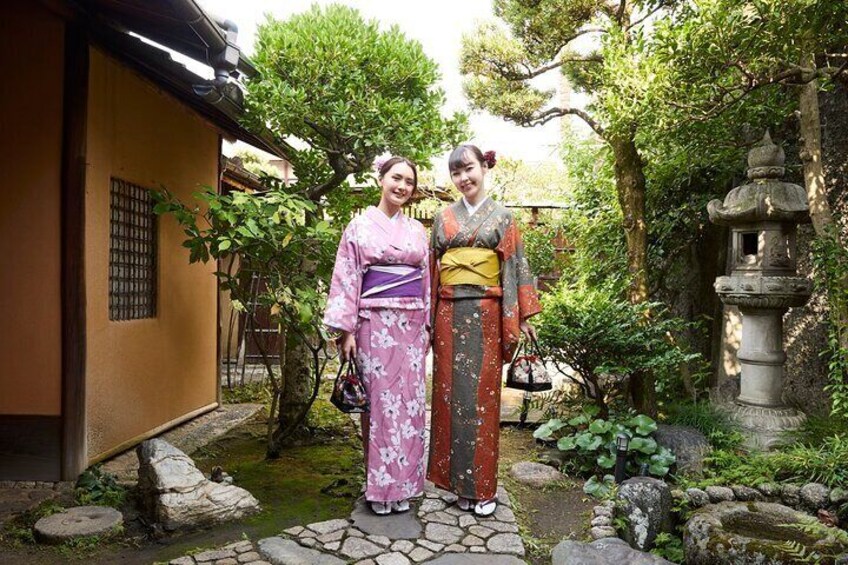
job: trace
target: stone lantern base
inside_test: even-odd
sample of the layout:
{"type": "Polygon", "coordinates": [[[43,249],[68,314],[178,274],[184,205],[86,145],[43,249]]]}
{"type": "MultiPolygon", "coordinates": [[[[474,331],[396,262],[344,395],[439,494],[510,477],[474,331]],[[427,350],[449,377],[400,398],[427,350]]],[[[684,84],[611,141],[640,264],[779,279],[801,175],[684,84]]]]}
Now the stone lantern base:
{"type": "Polygon", "coordinates": [[[749,405],[738,401],[727,405],[733,421],[737,423],[744,438],[743,445],[746,449],[767,451],[786,443],[785,433],[798,429],[806,421],[806,414],[790,407],[770,407],[749,405]]]}

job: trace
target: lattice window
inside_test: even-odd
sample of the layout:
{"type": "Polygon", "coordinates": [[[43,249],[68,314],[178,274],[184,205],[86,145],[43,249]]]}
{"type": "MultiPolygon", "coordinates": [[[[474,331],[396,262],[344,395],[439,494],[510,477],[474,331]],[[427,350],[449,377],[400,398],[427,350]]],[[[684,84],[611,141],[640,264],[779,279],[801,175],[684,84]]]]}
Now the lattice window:
{"type": "Polygon", "coordinates": [[[109,292],[110,320],[129,320],[155,317],[157,297],[157,224],[151,192],[145,188],[116,178],[111,178],[109,292]]]}

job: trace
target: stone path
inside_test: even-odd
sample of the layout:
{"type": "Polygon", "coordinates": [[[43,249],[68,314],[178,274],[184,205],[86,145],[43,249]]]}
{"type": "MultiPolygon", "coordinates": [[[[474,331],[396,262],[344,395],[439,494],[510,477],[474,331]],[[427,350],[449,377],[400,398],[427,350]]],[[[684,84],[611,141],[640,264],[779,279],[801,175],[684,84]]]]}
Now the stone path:
{"type": "Polygon", "coordinates": [[[342,565],[349,562],[358,565],[409,565],[413,563],[429,563],[443,565],[520,565],[525,552],[508,494],[501,486],[498,491],[499,504],[495,513],[488,517],[477,517],[472,513],[459,510],[454,503],[456,496],[428,484],[423,497],[414,503],[411,512],[382,517],[372,514],[362,500],[358,501],[350,517],[289,528],[277,536],[255,542],[243,541],[171,561],[169,565],[231,565],[242,564],[263,565],[267,563],[278,565],[310,564],[323,565],[342,565]]]}

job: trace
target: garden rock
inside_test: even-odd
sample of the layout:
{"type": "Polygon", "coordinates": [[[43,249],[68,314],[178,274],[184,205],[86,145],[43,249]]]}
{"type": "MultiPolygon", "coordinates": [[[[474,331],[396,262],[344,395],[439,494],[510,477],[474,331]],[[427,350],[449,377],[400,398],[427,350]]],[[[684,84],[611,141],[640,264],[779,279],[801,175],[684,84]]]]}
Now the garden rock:
{"type": "Polygon", "coordinates": [[[707,438],[698,430],[688,426],[659,424],[654,434],[654,438],[658,444],[671,450],[676,455],[676,466],[679,473],[694,475],[700,475],[703,471],[705,456],[710,452],[711,448],[707,438]]]}
{"type": "Polygon", "coordinates": [[[766,497],[770,498],[779,497],[781,492],[781,485],[774,483],[763,483],[756,488],[766,497]]]}
{"type": "Polygon", "coordinates": [[[545,464],[526,461],[522,461],[514,464],[510,469],[510,473],[513,478],[520,483],[539,488],[543,487],[551,483],[565,479],[564,475],[557,470],[545,464]]]}
{"type": "Polygon", "coordinates": [[[710,499],[706,492],[700,489],[696,488],[688,488],[686,491],[686,496],[693,507],[698,508],[710,503],[710,499]]]}
{"type": "Polygon", "coordinates": [[[672,565],[669,561],[662,558],[648,553],[644,553],[632,548],[625,542],[618,538],[607,538],[589,543],[585,543],[572,540],[566,540],[559,543],[552,552],[552,565],[672,565]]]}
{"type": "Polygon", "coordinates": [[[99,536],[114,533],[123,526],[123,517],[120,512],[110,507],[92,506],[79,506],[39,519],[35,524],[34,529],[36,537],[40,542],[48,544],[59,544],[72,539],[88,536],[99,536]]]}
{"type": "Polygon", "coordinates": [[[833,505],[840,506],[846,502],[848,502],[848,490],[841,488],[836,488],[832,489],[829,496],[830,502],[833,505]]]}
{"type": "Polygon", "coordinates": [[[623,537],[632,547],[645,551],[651,549],[657,535],[662,532],[671,532],[673,524],[671,516],[672,498],[669,486],[664,482],[658,479],[647,477],[636,477],[626,480],[621,484],[617,495],[621,505],[619,512],[625,519],[627,524],[623,537]]]}
{"type": "Polygon", "coordinates": [[[806,524],[815,524],[816,520],[808,515],[779,504],[763,502],[726,502],[709,506],[697,511],[684,526],[684,542],[685,560],[688,565],[711,565],[717,563],[736,565],[757,563],[773,565],[795,563],[797,556],[788,542],[798,543],[807,556],[813,552],[837,554],[848,550],[831,534],[815,535],[806,533],[800,528],[806,524]]]}
{"type": "Polygon", "coordinates": [[[138,488],[142,509],[153,522],[160,524],[167,530],[205,525],[238,519],[259,511],[259,503],[248,491],[236,486],[219,484],[209,480],[196,468],[192,460],[183,452],[161,439],[153,439],[144,442],[136,449],[140,465],[138,488]]]}
{"type": "Polygon", "coordinates": [[[809,483],[800,488],[799,495],[802,503],[810,510],[814,512],[822,508],[827,508],[829,501],[830,489],[823,484],[815,483],[809,483]]]}
{"type": "Polygon", "coordinates": [[[800,503],[800,486],[790,484],[786,484],[782,486],[781,497],[784,504],[794,507],[798,506],[800,503]]]}
{"type": "Polygon", "coordinates": [[[711,503],[717,503],[729,501],[733,501],[735,497],[733,490],[728,487],[718,486],[707,486],[705,491],[709,498],[711,503]]]}
{"type": "Polygon", "coordinates": [[[762,500],[763,496],[759,491],[753,488],[742,485],[735,485],[731,487],[736,499],[740,501],[747,501],[762,500]]]}

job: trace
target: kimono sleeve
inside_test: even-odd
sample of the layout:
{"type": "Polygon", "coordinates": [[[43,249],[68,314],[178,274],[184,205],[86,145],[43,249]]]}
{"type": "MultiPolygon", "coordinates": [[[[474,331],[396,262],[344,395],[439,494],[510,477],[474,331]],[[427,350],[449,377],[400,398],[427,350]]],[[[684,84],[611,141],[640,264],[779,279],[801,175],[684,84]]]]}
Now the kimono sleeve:
{"type": "Polygon", "coordinates": [[[520,322],[540,312],[541,308],[531,271],[524,252],[523,244],[518,227],[512,215],[507,215],[504,232],[497,249],[502,264],[501,283],[503,291],[502,308],[502,330],[504,361],[507,362],[511,359],[520,338],[520,322]]]}
{"type": "Polygon", "coordinates": [[[355,332],[357,323],[361,289],[362,275],[361,260],[356,235],[356,226],[350,223],[345,230],[340,242],[336,258],[323,323],[331,329],[349,332],[355,332]]]}

